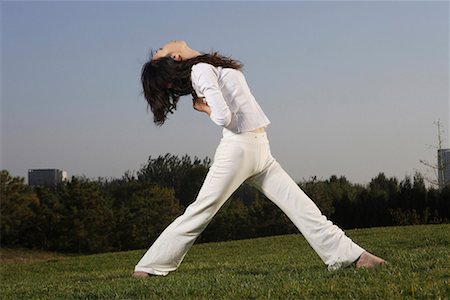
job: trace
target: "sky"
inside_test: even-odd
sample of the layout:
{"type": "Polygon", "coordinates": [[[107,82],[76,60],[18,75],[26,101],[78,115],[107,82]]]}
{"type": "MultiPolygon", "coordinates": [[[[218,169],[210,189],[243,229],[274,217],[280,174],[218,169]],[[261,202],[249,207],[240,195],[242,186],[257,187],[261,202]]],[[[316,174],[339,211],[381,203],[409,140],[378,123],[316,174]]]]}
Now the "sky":
{"type": "Polygon", "coordinates": [[[354,183],[366,184],[381,172],[401,180],[417,171],[430,178],[435,176],[420,160],[436,164],[437,128],[434,123],[440,119],[444,149],[449,147],[449,1],[299,1],[281,2],[235,1],[231,2],[83,1],[62,2],[18,1],[1,1],[1,111],[0,168],[8,170],[13,176],[26,177],[28,169],[55,168],[66,170],[69,176],[120,178],[127,172],[137,172],[148,160],[167,153],[212,158],[221,136],[221,129],[206,116],[193,110],[190,96],[181,98],[178,109],[162,127],[155,126],[141,91],[140,72],[152,49],[157,49],[169,40],[184,39],[193,48],[204,52],[217,51],[244,62],[243,70],[252,92],[271,122],[267,130],[273,155],[295,181],[312,178],[327,179],[332,175],[344,176],[354,183]]]}

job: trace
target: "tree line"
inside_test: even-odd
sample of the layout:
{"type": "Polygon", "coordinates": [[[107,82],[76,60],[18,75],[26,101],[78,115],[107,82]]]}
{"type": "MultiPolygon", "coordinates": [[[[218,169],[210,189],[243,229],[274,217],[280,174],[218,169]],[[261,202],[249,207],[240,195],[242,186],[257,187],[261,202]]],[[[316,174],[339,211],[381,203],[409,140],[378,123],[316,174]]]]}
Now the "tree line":
{"type": "MultiPolygon", "coordinates": [[[[72,177],[70,181],[61,183],[54,187],[37,186],[31,187],[25,184],[24,178],[11,176],[8,171],[2,170],[0,174],[0,192],[1,198],[0,217],[0,243],[4,246],[19,246],[49,250],[84,253],[93,253],[147,248],[170,222],[180,215],[189,204],[194,201],[210,166],[212,160],[167,154],[156,158],[149,157],[148,162],[137,172],[126,172],[121,179],[89,179],[82,176],[72,177]]],[[[444,223],[448,223],[450,218],[450,185],[441,189],[427,188],[421,175],[417,173],[412,177],[407,176],[399,182],[395,177],[388,178],[381,172],[366,185],[352,184],[344,177],[331,176],[327,181],[314,177],[297,183],[312,199],[326,216],[336,224],[345,229],[380,226],[444,223]]],[[[229,199],[199,238],[199,242],[219,241],[285,234],[298,232],[286,215],[261,193],[244,183],[229,199]]]]}

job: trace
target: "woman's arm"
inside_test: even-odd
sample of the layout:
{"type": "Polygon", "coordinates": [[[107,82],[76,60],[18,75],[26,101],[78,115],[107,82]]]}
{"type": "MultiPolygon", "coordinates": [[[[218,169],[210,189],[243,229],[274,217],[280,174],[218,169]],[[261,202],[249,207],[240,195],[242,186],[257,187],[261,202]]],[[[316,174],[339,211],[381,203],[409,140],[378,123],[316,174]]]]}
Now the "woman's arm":
{"type": "Polygon", "coordinates": [[[205,102],[204,98],[195,98],[197,99],[193,99],[193,108],[198,111],[200,112],[204,112],[208,114],[209,117],[211,114],[211,109],[207,103],[205,102]]]}
{"type": "Polygon", "coordinates": [[[192,66],[191,79],[197,88],[199,93],[205,97],[207,109],[202,103],[195,104],[201,101],[194,101],[194,109],[197,105],[199,111],[207,112],[213,122],[220,126],[225,127],[229,126],[232,120],[232,114],[227,104],[224,99],[221,91],[219,87],[217,69],[211,65],[206,63],[200,63],[192,66]]]}

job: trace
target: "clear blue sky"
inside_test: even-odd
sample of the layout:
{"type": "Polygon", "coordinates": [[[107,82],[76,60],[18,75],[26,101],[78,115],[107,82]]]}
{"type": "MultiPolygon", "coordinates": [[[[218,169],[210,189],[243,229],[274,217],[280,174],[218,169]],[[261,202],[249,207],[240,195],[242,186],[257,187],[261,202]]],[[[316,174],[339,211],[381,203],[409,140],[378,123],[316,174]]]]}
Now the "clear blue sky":
{"type": "Polygon", "coordinates": [[[13,175],[25,177],[29,168],[60,168],[72,175],[119,178],[128,170],[138,170],[149,158],[168,153],[212,158],[222,131],[204,115],[192,110],[190,97],[182,98],[179,108],[161,129],[154,126],[141,91],[139,80],[141,67],[152,48],[158,48],[171,39],[186,39],[193,48],[203,51],[218,50],[245,63],[244,73],[256,98],[272,122],[268,129],[273,154],[296,181],[313,176],[326,179],[331,175],[344,175],[354,183],[366,183],[380,172],[402,179],[418,170],[431,176],[418,160],[435,161],[435,150],[427,145],[437,145],[437,130],[433,122],[440,119],[443,125],[446,148],[449,139],[449,5],[447,1],[396,2],[342,1],[318,2],[7,2],[1,3],[1,85],[1,168],[9,170],[13,175]]]}

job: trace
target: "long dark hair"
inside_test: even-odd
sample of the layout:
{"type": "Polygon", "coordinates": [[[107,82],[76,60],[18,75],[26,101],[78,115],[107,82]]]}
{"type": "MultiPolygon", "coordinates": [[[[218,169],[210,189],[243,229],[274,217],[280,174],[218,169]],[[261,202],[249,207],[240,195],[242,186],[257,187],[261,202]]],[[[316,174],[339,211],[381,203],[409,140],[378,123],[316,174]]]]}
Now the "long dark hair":
{"type": "Polygon", "coordinates": [[[193,65],[201,62],[208,63],[214,66],[219,67],[231,68],[240,70],[244,66],[240,62],[229,57],[223,56],[216,52],[209,54],[204,54],[187,60],[177,61],[168,56],[160,58],[155,60],[151,60],[144,64],[141,74],[141,80],[143,88],[143,93],[154,116],[154,123],[160,127],[165,122],[169,113],[173,113],[181,96],[191,94],[196,97],[192,87],[191,78],[191,69],[193,65]]]}

